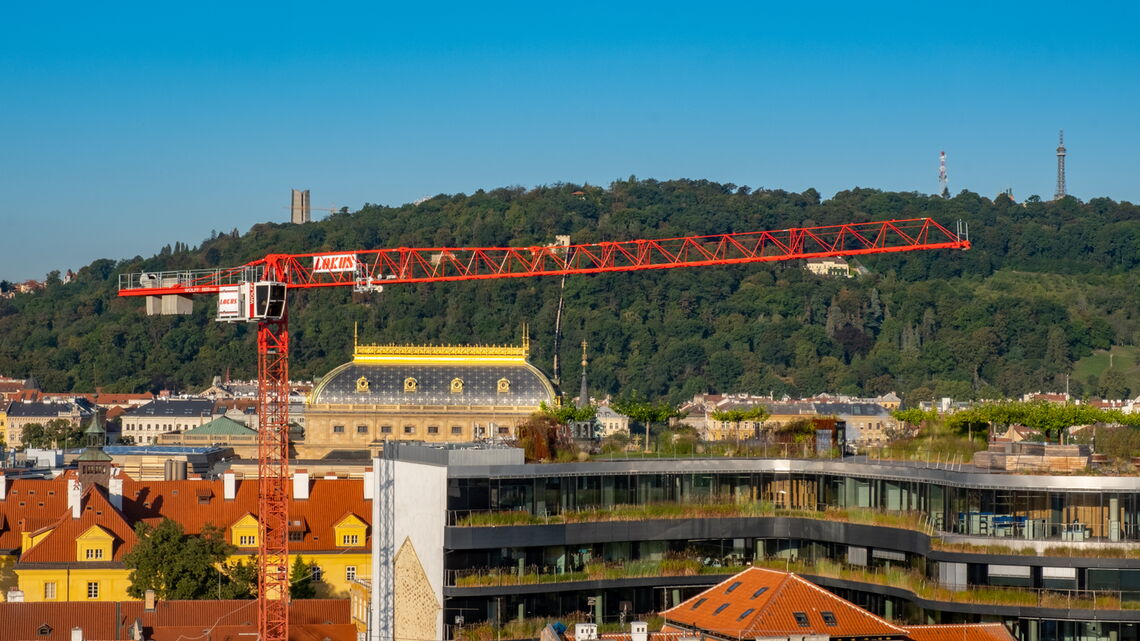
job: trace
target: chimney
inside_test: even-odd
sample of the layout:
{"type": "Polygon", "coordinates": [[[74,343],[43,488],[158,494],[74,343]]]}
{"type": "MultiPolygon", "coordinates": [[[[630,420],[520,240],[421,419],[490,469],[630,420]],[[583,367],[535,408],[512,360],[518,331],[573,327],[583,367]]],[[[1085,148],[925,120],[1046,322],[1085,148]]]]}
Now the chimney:
{"type": "Polygon", "coordinates": [[[575,623],[575,641],[598,641],[597,624],[593,623],[575,623]]]}
{"type": "Polygon", "coordinates": [[[68,505],[72,514],[72,518],[77,519],[81,516],[81,501],[82,497],[81,490],[81,485],[78,479],[68,479],[68,496],[67,494],[68,505]]]}
{"type": "Polygon", "coordinates": [[[83,629],[74,626],[71,630],[70,641],[84,641],[83,629]]]}
{"type": "Polygon", "coordinates": [[[648,639],[647,623],[642,621],[633,621],[631,624],[631,641],[647,641],[648,639]]]}
{"type": "Polygon", "coordinates": [[[235,473],[231,470],[228,470],[223,473],[223,496],[224,500],[231,501],[235,499],[236,495],[236,486],[237,486],[235,473]]]}
{"type": "Polygon", "coordinates": [[[156,595],[154,589],[147,589],[144,594],[144,612],[154,612],[156,607],[156,595]]]}
{"type": "Polygon", "coordinates": [[[366,467],[364,472],[363,487],[363,496],[365,500],[373,500],[374,492],[375,474],[372,467],[366,467]]]}
{"type": "Polygon", "coordinates": [[[108,490],[109,500],[112,506],[117,510],[122,511],[123,495],[123,478],[116,475],[111,477],[108,482],[108,490]]]}
{"type": "Polygon", "coordinates": [[[6,500],[7,481],[5,473],[0,469],[0,501],[6,500]]]}
{"type": "Polygon", "coordinates": [[[309,497],[309,475],[307,471],[303,469],[299,469],[295,471],[293,478],[293,500],[307,500],[309,497]]]}

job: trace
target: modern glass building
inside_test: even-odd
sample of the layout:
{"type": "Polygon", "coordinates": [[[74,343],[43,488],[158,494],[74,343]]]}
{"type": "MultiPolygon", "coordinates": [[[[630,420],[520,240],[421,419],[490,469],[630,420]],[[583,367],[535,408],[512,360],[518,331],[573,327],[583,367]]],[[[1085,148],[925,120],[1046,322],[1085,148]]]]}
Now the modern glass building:
{"type": "Polygon", "coordinates": [[[411,445],[393,449],[377,464],[394,502],[389,558],[413,546],[430,584],[437,585],[439,635],[455,635],[454,625],[549,617],[615,623],[659,612],[751,564],[795,571],[877,614],[906,623],[1001,621],[1020,639],[1137,639],[1140,622],[1140,478],[1001,474],[954,468],[861,461],[765,459],[666,459],[554,464],[523,464],[517,450],[446,449],[411,445]]]}

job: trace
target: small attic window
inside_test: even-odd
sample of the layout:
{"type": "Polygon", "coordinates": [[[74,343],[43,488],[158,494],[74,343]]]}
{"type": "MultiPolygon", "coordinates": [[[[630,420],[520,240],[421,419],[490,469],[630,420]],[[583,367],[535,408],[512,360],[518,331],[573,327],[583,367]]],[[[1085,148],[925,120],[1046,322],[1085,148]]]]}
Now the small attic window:
{"type": "Polygon", "coordinates": [[[768,586],[764,586],[755,591],[751,598],[754,599],[758,597],[764,593],[768,590],[768,586]]]}
{"type": "Polygon", "coordinates": [[[830,627],[837,627],[837,619],[832,611],[821,611],[821,616],[825,624],[830,627]]]}
{"type": "Polygon", "coordinates": [[[173,490],[172,491],[172,495],[178,495],[179,493],[180,492],[176,489],[175,489],[173,490]]]}
{"type": "Polygon", "coordinates": [[[28,493],[30,495],[34,495],[36,494],[36,490],[29,490],[28,493]]]}
{"type": "Polygon", "coordinates": [[[735,581],[727,588],[725,594],[730,593],[740,586],[742,582],[738,581],[735,581]]]}
{"type": "Polygon", "coordinates": [[[50,625],[43,623],[37,630],[37,635],[50,635],[52,629],[50,625]]]}
{"type": "Polygon", "coordinates": [[[742,614],[738,616],[737,621],[741,621],[755,611],[754,607],[749,609],[745,610],[742,614]]]}
{"type": "Polygon", "coordinates": [[[691,607],[691,609],[696,609],[702,605],[703,603],[707,601],[707,598],[699,598],[691,607]]]}
{"type": "Polygon", "coordinates": [[[49,496],[53,496],[55,495],[55,491],[53,490],[49,490],[48,493],[49,496]]]}
{"type": "Polygon", "coordinates": [[[797,623],[801,627],[810,627],[810,622],[806,613],[804,612],[793,612],[793,615],[797,623]]]}
{"type": "Polygon", "coordinates": [[[713,614],[716,615],[723,611],[725,609],[729,606],[729,602],[726,602],[717,607],[713,614]]]}

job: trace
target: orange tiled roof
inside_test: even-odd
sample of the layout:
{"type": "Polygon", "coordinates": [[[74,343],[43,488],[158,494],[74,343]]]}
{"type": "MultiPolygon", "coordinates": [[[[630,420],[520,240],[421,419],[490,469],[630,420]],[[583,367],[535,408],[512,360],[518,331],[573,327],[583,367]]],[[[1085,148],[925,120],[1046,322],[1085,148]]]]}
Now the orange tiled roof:
{"type": "Polygon", "coordinates": [[[1014,637],[1009,632],[1002,623],[988,623],[984,624],[962,624],[911,626],[907,628],[909,638],[913,641],[1014,641],[1014,637]]]}
{"type": "MultiPolygon", "coordinates": [[[[253,638],[247,635],[236,636],[235,632],[256,631],[257,610],[255,601],[160,601],[153,612],[145,612],[142,601],[106,602],[50,602],[0,603],[0,641],[16,641],[34,639],[38,641],[70,641],[71,627],[83,629],[85,639],[126,639],[131,624],[138,619],[157,641],[175,641],[180,633],[191,630],[194,638],[199,638],[206,627],[216,625],[210,638],[216,641],[224,638],[219,632],[230,634],[232,639],[240,641],[253,638]],[[40,627],[46,624],[51,630],[46,636],[38,634],[40,627]]],[[[310,600],[293,600],[290,605],[290,639],[294,641],[318,641],[326,636],[333,641],[354,641],[355,630],[350,617],[350,601],[346,599],[314,599],[310,600]],[[353,627],[352,636],[345,636],[348,627],[353,627]]]]}
{"type": "MultiPolygon", "coordinates": [[[[81,519],[72,519],[67,504],[67,481],[76,475],[73,470],[53,480],[23,479],[9,481],[8,499],[0,502],[0,511],[5,517],[6,525],[0,527],[0,549],[20,549],[22,542],[21,534],[52,526],[60,528],[31,550],[25,550],[20,562],[75,562],[74,541],[67,542],[67,536],[79,535],[94,522],[114,533],[126,544],[116,546],[115,561],[122,559],[119,550],[127,551],[134,542],[133,526],[141,521],[156,524],[165,517],[179,522],[187,533],[196,534],[209,523],[225,530],[248,514],[257,514],[257,480],[238,480],[235,499],[225,501],[223,480],[137,481],[123,474],[123,497],[121,514],[111,507],[102,488],[84,497],[84,511],[81,519]]],[[[289,501],[290,521],[298,524],[290,530],[304,533],[302,541],[290,541],[291,551],[370,550],[369,532],[357,546],[345,547],[337,545],[334,526],[351,513],[368,525],[371,520],[371,502],[363,499],[363,481],[359,479],[318,479],[310,479],[309,499],[289,501]]]]}
{"type": "Polygon", "coordinates": [[[5,517],[5,524],[0,527],[0,549],[7,550],[19,549],[21,545],[21,532],[26,531],[31,532],[57,520],[59,516],[67,507],[67,487],[65,474],[52,480],[32,479],[15,479],[7,481],[7,496],[0,504],[0,511],[5,517]]]}
{"type": "Polygon", "coordinates": [[[22,551],[19,563],[55,563],[76,561],[75,539],[96,524],[114,536],[112,547],[112,558],[101,560],[105,562],[121,562],[124,554],[137,540],[132,527],[110,503],[99,488],[91,487],[82,495],[80,518],[72,518],[68,513],[62,516],[43,540],[29,549],[22,551]]]}
{"type": "Polygon", "coordinates": [[[904,639],[907,631],[837,596],[794,574],[759,568],[750,568],[662,613],[667,622],[673,626],[703,631],[722,638],[739,639],[778,635],[825,634],[834,637],[871,637],[904,639]]]}
{"type": "MultiPolygon", "coordinates": [[[[225,501],[223,480],[137,481],[124,476],[123,511],[129,522],[145,521],[156,522],[166,517],[179,522],[187,533],[198,533],[207,523],[226,529],[248,514],[256,515],[258,511],[257,480],[238,480],[235,499],[225,501]],[[205,503],[200,502],[204,488],[212,491],[212,497],[205,503]]],[[[368,525],[371,520],[371,502],[363,499],[363,481],[359,479],[310,479],[309,499],[289,501],[289,521],[300,521],[308,525],[303,541],[290,541],[290,549],[298,552],[337,549],[334,526],[348,513],[354,514],[368,525]]],[[[371,549],[366,536],[359,548],[371,549]]]]}

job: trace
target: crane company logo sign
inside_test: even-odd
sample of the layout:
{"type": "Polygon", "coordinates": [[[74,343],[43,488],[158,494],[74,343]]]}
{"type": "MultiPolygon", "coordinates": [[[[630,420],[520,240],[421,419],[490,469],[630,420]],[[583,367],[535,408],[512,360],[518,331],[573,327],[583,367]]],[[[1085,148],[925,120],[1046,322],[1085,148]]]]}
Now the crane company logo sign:
{"type": "Polygon", "coordinates": [[[241,286],[227,286],[219,288],[217,311],[218,318],[223,319],[228,319],[239,318],[241,315],[241,286]]]}
{"type": "Polygon", "coordinates": [[[355,271],[357,267],[357,257],[353,254],[338,254],[336,255],[330,255],[314,256],[313,261],[313,272],[344,272],[355,271]]]}

